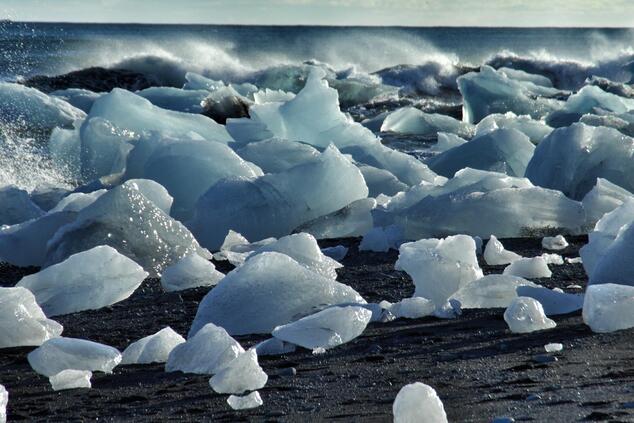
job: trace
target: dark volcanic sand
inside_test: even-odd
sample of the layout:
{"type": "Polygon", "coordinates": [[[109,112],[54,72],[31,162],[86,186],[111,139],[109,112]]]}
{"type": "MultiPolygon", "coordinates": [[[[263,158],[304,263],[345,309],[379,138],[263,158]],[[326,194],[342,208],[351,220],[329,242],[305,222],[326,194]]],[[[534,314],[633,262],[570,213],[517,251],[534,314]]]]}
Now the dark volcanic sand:
{"type": "MultiPolygon", "coordinates": [[[[530,334],[513,334],[508,331],[500,310],[471,310],[454,320],[423,319],[371,324],[361,337],[318,356],[306,350],[278,357],[260,357],[260,363],[270,377],[266,387],[260,390],[265,406],[242,412],[233,411],[226,403],[227,396],[215,394],[208,385],[209,377],[163,372],[163,365],[120,366],[110,375],[96,373],[93,377],[93,389],[53,392],[47,379],[30,370],[26,357],[31,348],[0,350],[0,381],[10,392],[9,421],[162,421],[313,421],[331,419],[341,421],[392,421],[391,407],[395,396],[403,385],[416,381],[427,383],[437,389],[451,422],[486,422],[497,416],[512,416],[517,421],[552,422],[581,421],[634,421],[634,330],[595,335],[583,324],[580,312],[556,318],[556,329],[530,334]],[[550,342],[563,342],[565,350],[555,354],[559,361],[544,364],[534,362],[535,355],[544,354],[543,345],[550,342]]],[[[86,338],[123,349],[131,342],[169,325],[184,336],[207,289],[196,289],[174,294],[163,294],[156,280],[148,280],[130,299],[108,308],[55,318],[64,325],[64,336],[86,338]]],[[[396,300],[412,294],[413,286],[408,276],[392,268],[398,254],[357,253],[358,240],[343,240],[344,244],[352,246],[338,280],[357,289],[368,301],[396,300]]],[[[547,286],[565,288],[571,284],[587,284],[582,265],[552,266],[554,277],[539,282],[547,286]]],[[[527,256],[541,254],[540,239],[504,240],[505,247],[527,256]]],[[[0,283],[11,287],[25,271],[0,265],[0,283]]],[[[565,252],[565,256],[574,257],[585,239],[577,238],[565,252]]],[[[246,347],[265,338],[259,335],[238,338],[246,347]]],[[[502,267],[484,266],[485,273],[501,273],[502,267]]]]}

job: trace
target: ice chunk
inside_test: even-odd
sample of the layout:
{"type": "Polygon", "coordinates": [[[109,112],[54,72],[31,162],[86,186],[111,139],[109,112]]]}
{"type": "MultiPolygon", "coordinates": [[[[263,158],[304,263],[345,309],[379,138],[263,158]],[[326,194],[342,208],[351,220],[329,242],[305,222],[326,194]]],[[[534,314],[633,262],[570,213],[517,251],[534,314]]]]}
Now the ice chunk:
{"type": "Polygon", "coordinates": [[[57,90],[49,93],[50,96],[57,97],[69,103],[74,107],[79,109],[86,113],[89,113],[94,101],[104,94],[95,92],[85,89],[71,88],[61,90],[57,90]]]}
{"type": "Polygon", "coordinates": [[[324,277],[309,270],[288,256],[275,252],[266,252],[249,259],[244,265],[232,271],[213,289],[205,297],[200,304],[194,321],[190,330],[190,337],[198,332],[203,325],[210,322],[222,326],[231,334],[238,335],[254,333],[269,333],[277,326],[286,324],[304,316],[311,314],[328,305],[347,303],[365,303],[364,299],[352,288],[324,277]]]}
{"type": "Polygon", "coordinates": [[[251,349],[241,354],[221,369],[210,379],[209,384],[215,392],[220,393],[242,394],[248,391],[253,391],[264,387],[268,379],[267,375],[258,364],[257,355],[255,349],[251,349]]]}
{"type": "Polygon", "coordinates": [[[268,238],[252,243],[240,234],[232,230],[229,230],[220,248],[220,251],[214,254],[214,259],[221,261],[226,260],[236,267],[241,266],[251,254],[260,248],[276,241],[276,238],[268,238]]]}
{"type": "Polygon", "coordinates": [[[339,261],[343,260],[346,256],[349,250],[348,248],[342,245],[338,245],[333,247],[329,247],[321,249],[322,253],[327,256],[335,260],[339,261]]]}
{"type": "Polygon", "coordinates": [[[36,301],[35,296],[27,289],[20,287],[13,288],[0,288],[0,348],[24,346],[37,346],[50,339],[61,336],[63,326],[53,320],[48,319],[36,301]]]}
{"type": "Polygon", "coordinates": [[[544,346],[546,352],[558,352],[563,350],[563,344],[559,343],[549,343],[544,346]]]}
{"type": "Polygon", "coordinates": [[[586,292],[585,299],[583,306],[583,320],[593,331],[602,333],[615,331],[634,327],[634,287],[609,283],[607,284],[595,285],[589,286],[586,292]]]}
{"type": "Polygon", "coordinates": [[[597,178],[605,178],[625,189],[631,191],[634,187],[634,175],[631,171],[630,163],[633,159],[634,151],[634,139],[626,136],[614,129],[602,127],[593,127],[580,123],[576,123],[571,126],[555,130],[538,145],[534,155],[526,169],[526,175],[534,184],[548,188],[559,190],[571,198],[580,200],[592,189],[596,182],[597,178]]]}
{"type": "Polygon", "coordinates": [[[521,70],[505,67],[501,67],[496,70],[508,78],[520,81],[526,81],[534,83],[536,85],[547,87],[553,87],[552,81],[548,77],[541,75],[529,73],[521,70]]]}
{"type": "Polygon", "coordinates": [[[544,249],[553,250],[562,250],[568,247],[569,244],[563,235],[558,235],[554,237],[544,237],[541,244],[544,249]]]}
{"type": "Polygon", "coordinates": [[[459,301],[463,309],[479,308],[483,309],[488,308],[507,308],[513,300],[518,296],[516,290],[519,286],[526,286],[537,287],[534,283],[519,277],[508,275],[491,274],[485,276],[466,285],[453,295],[452,298],[459,301]]]}
{"type": "Polygon", "coordinates": [[[118,350],[109,346],[82,339],[66,338],[54,338],[45,342],[39,347],[28,354],[27,358],[31,367],[38,373],[50,377],[68,369],[79,370],[100,371],[106,373],[111,373],[113,369],[121,362],[122,356],[118,350]]]}
{"type": "Polygon", "coordinates": [[[310,349],[320,348],[329,349],[348,342],[357,337],[364,331],[371,318],[372,313],[364,307],[353,306],[345,307],[331,307],[291,323],[276,327],[271,333],[276,338],[310,349]]]}
{"type": "Polygon", "coordinates": [[[295,232],[307,232],[319,239],[324,239],[345,238],[362,236],[372,229],[373,225],[373,220],[371,212],[376,206],[376,200],[369,198],[364,198],[353,202],[340,210],[329,214],[319,217],[296,228],[295,232]]]}
{"type": "Polygon", "coordinates": [[[405,298],[394,304],[388,310],[397,318],[417,319],[428,316],[433,314],[436,308],[433,302],[425,298],[419,297],[414,297],[410,298],[405,298]]]}
{"type": "Polygon", "coordinates": [[[430,114],[413,107],[405,107],[390,113],[385,119],[380,129],[382,133],[389,131],[404,134],[411,134],[431,137],[435,137],[438,132],[446,132],[454,134],[464,138],[472,136],[474,131],[473,125],[468,123],[459,121],[452,117],[436,113],[430,114]]]}
{"type": "Polygon", "coordinates": [[[531,82],[512,79],[489,66],[482,66],[479,73],[472,72],[459,77],[457,81],[458,87],[463,97],[463,121],[477,123],[487,116],[496,113],[505,113],[510,111],[520,115],[529,115],[533,118],[540,119],[553,110],[560,108],[564,104],[558,100],[542,97],[554,97],[560,94],[558,90],[537,85],[531,82]]]}
{"type": "Polygon", "coordinates": [[[29,194],[25,191],[14,186],[0,187],[0,226],[5,225],[12,225],[21,223],[42,216],[44,213],[38,206],[31,201],[29,194]]]}
{"type": "Polygon", "coordinates": [[[634,197],[630,192],[618,186],[603,178],[597,178],[596,184],[592,190],[585,195],[582,201],[584,209],[586,212],[588,224],[593,225],[601,219],[603,215],[614,210],[625,202],[625,201],[634,197]]]}
{"type": "Polygon", "coordinates": [[[233,410],[242,410],[256,408],[264,404],[258,391],[254,391],[247,395],[243,396],[230,395],[227,400],[227,402],[233,410]]]}
{"type": "Polygon", "coordinates": [[[45,182],[37,185],[30,194],[32,202],[44,211],[48,212],[52,209],[65,197],[71,193],[71,191],[65,187],[56,186],[54,183],[45,182]]]}
{"type": "Polygon", "coordinates": [[[208,323],[198,330],[195,335],[189,337],[188,341],[178,345],[173,348],[168,357],[165,368],[167,372],[180,371],[185,373],[206,374],[213,375],[245,351],[240,344],[230,336],[224,328],[208,323]]]}
{"type": "Polygon", "coordinates": [[[372,197],[376,197],[381,194],[384,194],[390,196],[402,191],[405,191],[408,187],[407,185],[401,182],[389,171],[366,165],[360,165],[359,168],[363,175],[369,190],[369,195],[372,197]]]}
{"type": "Polygon", "coordinates": [[[293,168],[285,172],[265,175],[254,180],[237,179],[221,181],[213,186],[198,200],[193,219],[187,223],[202,245],[215,251],[220,246],[229,228],[239,232],[249,239],[261,239],[272,236],[277,237],[287,235],[304,223],[336,211],[359,199],[367,197],[368,190],[362,175],[358,168],[339,152],[334,146],[329,146],[319,159],[293,168]]]}
{"type": "Polygon", "coordinates": [[[556,127],[562,127],[567,126],[579,120],[581,116],[587,113],[591,113],[597,110],[601,110],[611,112],[618,114],[627,112],[634,109],[634,99],[629,99],[610,93],[603,91],[599,86],[587,85],[582,88],[576,93],[570,96],[562,108],[554,111],[547,116],[546,122],[550,125],[556,127]]]}
{"type": "Polygon", "coordinates": [[[533,144],[538,144],[548,135],[552,132],[553,128],[545,124],[540,120],[535,120],[526,115],[518,116],[511,112],[504,114],[493,114],[486,117],[480,121],[476,127],[476,136],[492,132],[499,128],[515,129],[525,134],[533,144]]]}
{"type": "Polygon", "coordinates": [[[161,108],[174,111],[198,114],[203,112],[202,102],[209,96],[209,91],[203,90],[187,90],[171,87],[151,87],[137,92],[136,94],[150,101],[152,104],[161,108]]]}
{"type": "Polygon", "coordinates": [[[437,143],[431,147],[430,151],[436,153],[442,153],[451,149],[467,143],[466,140],[454,134],[441,132],[438,132],[437,137],[437,143]]]}
{"type": "Polygon", "coordinates": [[[553,320],[549,319],[545,314],[541,304],[536,299],[525,297],[516,297],[511,303],[504,313],[504,319],[512,332],[519,333],[526,333],[553,328],[557,325],[553,320]]]}
{"type": "Polygon", "coordinates": [[[119,173],[125,170],[125,164],[127,155],[133,147],[132,142],[138,135],[133,132],[127,131],[114,126],[111,122],[100,117],[94,117],[94,118],[84,121],[80,129],[80,136],[81,140],[80,149],[81,177],[86,181],[91,181],[112,174],[119,173]]]}
{"type": "Polygon", "coordinates": [[[377,227],[373,228],[364,235],[359,246],[359,251],[387,252],[391,249],[398,249],[403,241],[404,238],[402,229],[396,225],[392,225],[387,227],[377,227]]]}
{"type": "Polygon", "coordinates": [[[256,351],[258,356],[273,355],[281,355],[294,352],[296,349],[296,345],[288,342],[283,341],[277,338],[270,338],[255,345],[254,348],[256,351]]]}
{"type": "Polygon", "coordinates": [[[253,93],[254,102],[257,104],[261,104],[275,102],[284,102],[292,100],[295,96],[295,93],[283,91],[284,90],[272,90],[268,88],[253,93]]]}
{"type": "Polygon", "coordinates": [[[0,423],[6,423],[7,414],[6,411],[8,403],[9,396],[7,391],[3,385],[0,385],[0,423]]]}
{"type": "Polygon", "coordinates": [[[550,253],[545,253],[540,256],[545,260],[546,264],[562,265],[564,264],[564,260],[562,256],[558,254],[550,253]]]}
{"type": "Polygon", "coordinates": [[[83,388],[92,388],[91,384],[92,372],[87,370],[81,370],[67,369],[49,377],[49,381],[54,391],[83,388]]]}
{"type": "Polygon", "coordinates": [[[440,423],[447,423],[448,421],[442,402],[433,388],[420,382],[415,382],[400,389],[394,401],[393,406],[394,423],[413,423],[417,422],[440,423]]]}
{"type": "Polygon", "coordinates": [[[140,285],[148,275],[142,268],[129,258],[118,253],[114,248],[107,246],[98,246],[89,250],[72,255],[64,261],[21,279],[17,285],[29,289],[35,296],[46,315],[53,316],[72,313],[84,310],[97,309],[111,305],[128,298],[140,285]]]}
{"type": "Polygon", "coordinates": [[[78,212],[93,203],[99,197],[107,192],[106,188],[88,193],[77,192],[72,193],[65,197],[53,208],[48,212],[51,213],[66,211],[78,212]]]}
{"type": "Polygon", "coordinates": [[[286,236],[265,245],[254,251],[250,258],[266,252],[276,252],[284,254],[290,257],[300,264],[312,271],[324,277],[335,280],[337,277],[336,269],[343,267],[340,263],[322,253],[316,240],[312,235],[305,233],[299,233],[286,236]]]}
{"type": "Polygon", "coordinates": [[[501,172],[512,176],[523,177],[527,166],[533,155],[535,148],[526,135],[514,129],[498,129],[477,137],[466,143],[432,157],[426,162],[430,169],[442,176],[451,177],[458,171],[466,167],[477,169],[501,172]]]}
{"type": "Polygon", "coordinates": [[[276,173],[283,172],[290,169],[295,166],[309,162],[318,159],[320,155],[317,149],[309,145],[277,138],[272,138],[264,141],[250,143],[237,151],[237,154],[244,159],[259,166],[265,173],[276,173]]]}
{"type": "Polygon", "coordinates": [[[516,276],[524,278],[548,278],[552,276],[552,273],[543,257],[539,256],[540,257],[526,258],[521,258],[514,261],[504,269],[503,274],[516,276]]]}
{"type": "Polygon", "coordinates": [[[170,214],[172,206],[174,200],[165,187],[155,181],[147,179],[131,179],[122,184],[124,185],[137,190],[145,197],[153,203],[167,215],[170,214]]]}
{"type": "Polygon", "coordinates": [[[186,342],[184,338],[168,326],[162,329],[156,333],[143,338],[131,344],[123,351],[121,364],[135,364],[158,363],[162,363],[166,362],[170,353],[176,346],[186,342]]]}
{"type": "Polygon", "coordinates": [[[195,254],[183,258],[176,263],[166,268],[161,276],[161,285],[165,291],[170,292],[205,286],[214,286],[225,276],[221,272],[217,271],[213,263],[195,254]]]}
{"type": "Polygon", "coordinates": [[[65,170],[68,175],[77,179],[81,179],[81,143],[79,126],[80,128],[82,121],[78,121],[74,123],[77,127],[73,129],[64,129],[57,127],[52,131],[47,145],[50,157],[57,167],[65,170]]]}
{"type": "Polygon", "coordinates": [[[210,254],[199,246],[191,233],[181,224],[170,217],[133,187],[125,184],[112,189],[100,197],[93,203],[79,212],[75,221],[61,228],[48,243],[47,265],[58,263],[75,253],[101,245],[113,246],[117,251],[138,263],[153,276],[159,275],[164,268],[191,254],[197,254],[210,259],[210,254]]]}
{"type": "Polygon", "coordinates": [[[567,314],[581,309],[584,301],[584,296],[581,294],[569,294],[557,289],[550,289],[536,285],[527,285],[523,286],[518,286],[516,290],[518,296],[533,298],[539,302],[542,306],[546,315],[552,315],[567,314]]]}
{"type": "Polygon", "coordinates": [[[506,250],[501,242],[493,235],[491,235],[486,245],[484,252],[484,258],[487,264],[492,265],[506,265],[511,263],[517,260],[523,258],[519,254],[506,250]]]}
{"type": "Polygon", "coordinates": [[[475,243],[472,237],[464,235],[458,235],[440,239],[425,239],[401,245],[399,252],[399,256],[394,269],[406,271],[412,278],[416,287],[414,296],[427,298],[433,302],[437,309],[443,307],[451,296],[461,288],[469,283],[482,277],[483,273],[478,264],[475,251],[475,243]]]}

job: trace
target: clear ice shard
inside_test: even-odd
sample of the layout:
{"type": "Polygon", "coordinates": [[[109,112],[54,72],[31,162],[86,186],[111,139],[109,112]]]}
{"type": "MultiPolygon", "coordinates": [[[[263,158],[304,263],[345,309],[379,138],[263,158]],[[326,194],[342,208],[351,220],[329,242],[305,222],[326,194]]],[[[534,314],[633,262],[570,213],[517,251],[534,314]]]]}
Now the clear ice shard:
{"type": "Polygon", "coordinates": [[[368,190],[360,170],[333,146],[329,146],[317,160],[302,164],[280,173],[264,175],[254,180],[244,179],[229,179],[223,180],[213,186],[198,199],[193,218],[187,224],[202,245],[212,250],[216,250],[220,247],[229,229],[242,233],[247,239],[256,240],[287,235],[304,223],[339,210],[357,200],[368,197],[368,190]],[[346,181],[345,185],[340,184],[342,180],[346,181]]]}
{"type": "Polygon", "coordinates": [[[199,330],[184,343],[179,344],[173,348],[168,357],[165,368],[166,372],[181,371],[185,373],[204,374],[214,374],[245,351],[240,344],[228,334],[224,328],[208,323],[199,330]]]}
{"type": "Polygon", "coordinates": [[[484,309],[489,308],[507,308],[510,304],[518,295],[516,291],[519,286],[526,286],[537,287],[534,283],[519,277],[508,275],[490,274],[468,284],[455,293],[452,297],[460,302],[463,309],[478,308],[484,309]]]}
{"type": "Polygon", "coordinates": [[[401,245],[398,258],[394,269],[406,271],[412,278],[416,287],[414,296],[427,298],[433,302],[438,310],[442,308],[451,296],[461,288],[469,283],[482,277],[483,273],[478,264],[475,251],[476,247],[473,238],[465,235],[458,235],[440,239],[425,239],[401,245]]]}
{"type": "Polygon", "coordinates": [[[415,423],[419,422],[432,423],[446,423],[448,422],[445,410],[442,402],[433,388],[420,382],[415,382],[401,388],[396,397],[393,404],[393,409],[394,423],[415,423]]]}
{"type": "Polygon", "coordinates": [[[37,346],[50,339],[61,336],[63,326],[53,320],[48,319],[36,301],[35,297],[27,288],[15,287],[13,288],[0,288],[0,348],[24,346],[37,346]]]}
{"type": "Polygon", "coordinates": [[[263,388],[266,384],[268,377],[259,365],[255,349],[251,349],[241,354],[218,371],[209,381],[210,386],[215,392],[219,393],[242,394],[249,391],[254,391],[263,388]]]}
{"type": "Polygon", "coordinates": [[[88,370],[83,370],[67,369],[49,377],[49,381],[53,390],[55,391],[84,388],[92,388],[91,384],[92,372],[88,370]]]}
{"type": "Polygon", "coordinates": [[[121,364],[136,364],[159,363],[165,363],[170,353],[176,346],[186,342],[184,338],[168,326],[162,329],[156,333],[143,338],[130,344],[122,353],[122,359],[121,364]]]}
{"type": "Polygon", "coordinates": [[[154,277],[160,275],[164,268],[191,254],[197,254],[211,259],[209,252],[200,247],[190,232],[179,222],[171,218],[133,186],[124,184],[108,191],[89,206],[80,211],[75,221],[61,228],[49,242],[46,266],[61,262],[73,254],[101,245],[108,245],[139,264],[154,277]]]}
{"type": "Polygon", "coordinates": [[[106,373],[111,373],[113,369],[121,362],[122,357],[119,351],[112,347],[83,339],[67,338],[60,337],[51,339],[45,342],[39,347],[28,354],[27,358],[31,367],[38,373],[50,377],[68,369],[79,370],[100,371],[106,373]]]}
{"type": "Polygon", "coordinates": [[[372,312],[363,307],[355,306],[348,306],[344,307],[331,307],[291,323],[276,327],[272,332],[273,336],[283,341],[295,344],[308,349],[322,348],[329,349],[350,341],[360,335],[364,331],[372,316],[372,312]]]}
{"type": "Polygon", "coordinates": [[[545,314],[541,304],[536,299],[525,297],[518,297],[513,300],[504,313],[504,319],[512,332],[517,333],[526,333],[553,328],[557,325],[553,320],[549,319],[545,314]]]}
{"type": "Polygon", "coordinates": [[[501,242],[493,235],[491,235],[486,245],[483,256],[485,260],[488,265],[506,265],[511,263],[521,258],[522,258],[519,254],[506,250],[501,242]]]}
{"type": "Polygon", "coordinates": [[[197,333],[204,325],[210,322],[223,327],[232,335],[241,335],[255,333],[270,333],[276,326],[283,325],[315,312],[327,306],[345,303],[365,303],[364,299],[352,288],[315,273],[286,255],[275,252],[266,252],[247,260],[244,265],[232,271],[213,289],[202,299],[189,333],[190,337],[197,333]]]}
{"type": "Polygon", "coordinates": [[[170,292],[205,286],[215,286],[225,275],[217,270],[212,262],[196,254],[192,254],[185,257],[174,264],[167,267],[161,275],[161,285],[166,292],[170,292]]]}
{"type": "Polygon", "coordinates": [[[589,286],[586,292],[583,307],[583,320],[593,331],[602,333],[615,331],[634,327],[634,287],[615,284],[602,284],[589,286]]]}
{"type": "Polygon", "coordinates": [[[392,304],[389,310],[396,318],[416,319],[432,315],[436,309],[435,303],[425,298],[419,297],[413,297],[411,298],[405,298],[396,303],[392,304]]]}
{"type": "Polygon", "coordinates": [[[92,309],[97,309],[111,305],[128,298],[141,284],[148,275],[140,266],[110,246],[98,246],[91,249],[71,256],[62,262],[46,268],[35,274],[26,276],[16,285],[29,289],[35,296],[42,309],[47,316],[54,316],[92,309]]]}

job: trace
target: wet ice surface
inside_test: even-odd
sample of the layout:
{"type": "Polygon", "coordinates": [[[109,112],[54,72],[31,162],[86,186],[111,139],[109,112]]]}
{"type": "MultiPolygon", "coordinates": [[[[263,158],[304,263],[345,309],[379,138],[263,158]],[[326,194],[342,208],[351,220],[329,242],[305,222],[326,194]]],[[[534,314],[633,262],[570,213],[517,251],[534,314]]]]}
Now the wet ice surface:
{"type": "Polygon", "coordinates": [[[53,390],[56,391],[71,389],[86,388],[91,388],[91,384],[92,372],[87,370],[81,370],[67,369],[49,377],[49,381],[53,390]]]}
{"type": "Polygon", "coordinates": [[[394,423],[412,423],[418,421],[423,421],[433,423],[446,423],[448,420],[442,402],[433,388],[420,382],[416,382],[405,386],[400,390],[394,401],[393,407],[394,423]]]}

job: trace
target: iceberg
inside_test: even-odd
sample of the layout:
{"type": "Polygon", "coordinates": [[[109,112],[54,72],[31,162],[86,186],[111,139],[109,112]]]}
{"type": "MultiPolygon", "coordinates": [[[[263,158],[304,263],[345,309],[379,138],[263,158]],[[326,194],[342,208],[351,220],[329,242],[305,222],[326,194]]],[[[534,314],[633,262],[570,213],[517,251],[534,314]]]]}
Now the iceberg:
{"type": "Polygon", "coordinates": [[[433,302],[437,309],[442,308],[451,296],[461,288],[471,282],[484,276],[478,264],[475,250],[476,246],[473,238],[465,235],[457,235],[441,239],[423,239],[416,242],[406,243],[400,246],[398,259],[395,264],[395,269],[407,272],[412,278],[416,287],[414,296],[427,298],[433,302]]]}
{"type": "Polygon", "coordinates": [[[589,286],[586,292],[582,315],[585,323],[595,332],[603,333],[626,329],[634,327],[634,287],[608,283],[608,284],[595,285],[589,286]]]}
{"type": "Polygon", "coordinates": [[[447,177],[451,177],[458,171],[464,168],[468,168],[499,172],[512,176],[523,177],[527,166],[533,155],[535,148],[526,135],[514,129],[498,129],[477,137],[466,143],[434,156],[427,160],[426,164],[437,174],[447,177]]]}
{"type": "Polygon", "coordinates": [[[84,388],[92,388],[91,384],[92,372],[87,370],[81,370],[67,369],[49,377],[49,381],[53,390],[55,391],[84,388]]]}
{"type": "Polygon", "coordinates": [[[88,250],[72,255],[64,261],[46,268],[35,274],[26,276],[20,280],[17,286],[29,289],[33,294],[47,316],[53,316],[72,313],[85,310],[102,308],[114,304],[127,298],[137,289],[148,275],[138,264],[117,252],[114,248],[107,246],[98,246],[88,250]]]}
{"type": "Polygon", "coordinates": [[[369,198],[364,198],[353,202],[341,209],[332,213],[317,218],[311,221],[307,222],[295,229],[295,232],[306,232],[318,239],[325,239],[346,238],[362,236],[373,228],[373,218],[371,212],[376,206],[376,200],[369,198]]]}
{"type": "Polygon", "coordinates": [[[444,407],[442,402],[433,388],[425,384],[419,382],[415,382],[401,388],[394,401],[393,406],[394,423],[412,423],[416,422],[437,423],[447,423],[448,421],[444,407]]]}
{"type": "Polygon", "coordinates": [[[66,338],[61,337],[51,339],[45,342],[27,355],[28,362],[36,372],[45,376],[50,377],[68,369],[77,370],[100,371],[106,373],[112,373],[113,368],[117,366],[121,361],[122,357],[118,350],[109,346],[82,339],[66,338]]]}
{"type": "Polygon", "coordinates": [[[165,369],[168,372],[180,371],[185,373],[204,374],[212,375],[216,373],[225,366],[245,351],[240,344],[228,334],[224,328],[208,323],[202,327],[184,343],[180,343],[173,348],[169,354],[166,364],[165,369]]]}
{"type": "Polygon", "coordinates": [[[550,329],[555,327],[556,323],[545,315],[542,305],[536,299],[525,297],[518,297],[513,300],[504,313],[504,319],[508,325],[510,330],[515,333],[529,333],[535,331],[550,329]]]}
{"type": "Polygon", "coordinates": [[[318,160],[294,167],[284,172],[262,176],[254,180],[240,179],[228,179],[218,182],[198,199],[193,218],[187,224],[202,245],[212,250],[218,250],[229,229],[239,232],[249,239],[260,239],[288,235],[299,226],[316,218],[337,211],[355,201],[368,196],[368,190],[362,175],[358,168],[339,152],[335,146],[329,146],[318,160]],[[341,181],[347,181],[342,186],[341,181]]]}
{"type": "Polygon", "coordinates": [[[516,276],[524,278],[550,278],[552,274],[545,260],[541,255],[537,257],[529,258],[520,258],[512,262],[504,269],[503,274],[508,275],[516,276]]]}
{"type": "Polygon", "coordinates": [[[50,339],[60,336],[63,330],[63,326],[53,320],[48,319],[36,301],[35,296],[27,289],[20,287],[13,288],[0,288],[0,348],[5,348],[23,346],[37,346],[50,339]]]}
{"type": "Polygon", "coordinates": [[[385,119],[380,129],[381,132],[394,132],[402,134],[415,135],[419,135],[429,137],[436,137],[438,132],[442,132],[451,133],[463,138],[468,138],[472,136],[474,131],[473,125],[466,122],[462,122],[449,116],[434,113],[430,114],[413,107],[405,107],[390,113],[385,119]]]}
{"type": "Polygon", "coordinates": [[[174,348],[179,345],[186,342],[184,338],[168,326],[162,329],[156,333],[143,338],[130,344],[122,353],[122,360],[120,364],[124,365],[131,364],[164,363],[167,361],[169,355],[174,348]]]}
{"type": "Polygon", "coordinates": [[[567,248],[569,244],[563,235],[558,235],[554,237],[543,237],[541,244],[543,249],[558,251],[567,248]]]}
{"type": "Polygon", "coordinates": [[[224,276],[221,272],[217,271],[212,262],[196,254],[184,257],[174,264],[167,267],[161,276],[161,285],[166,292],[171,292],[200,287],[216,285],[224,276]]]}
{"type": "Polygon", "coordinates": [[[559,190],[571,198],[581,200],[595,185],[598,178],[604,178],[624,189],[631,191],[634,187],[634,172],[630,172],[630,163],[633,159],[634,151],[634,139],[626,136],[614,129],[602,127],[593,127],[580,123],[576,123],[571,126],[555,130],[538,145],[532,158],[526,169],[526,177],[530,179],[532,183],[544,187],[559,190]]]}
{"type": "Polygon", "coordinates": [[[12,225],[21,223],[36,218],[41,217],[44,213],[36,204],[32,202],[31,198],[27,192],[14,186],[6,186],[0,188],[0,226],[5,225],[12,225]]]}
{"type": "Polygon", "coordinates": [[[241,335],[255,333],[270,333],[276,326],[283,325],[315,312],[329,305],[345,303],[356,303],[365,304],[365,300],[354,290],[348,286],[337,282],[313,272],[286,255],[275,252],[265,252],[247,260],[244,265],[232,271],[213,289],[204,297],[200,304],[189,333],[190,337],[194,335],[206,324],[210,322],[223,327],[232,335],[241,335]]]}
{"type": "Polygon", "coordinates": [[[49,242],[46,265],[50,265],[61,262],[73,254],[101,245],[108,245],[139,264],[154,277],[160,275],[164,268],[191,254],[197,254],[210,259],[210,254],[199,246],[191,233],[181,224],[167,215],[138,190],[126,184],[113,188],[90,205],[79,212],[75,221],[61,228],[49,242]]]}
{"type": "Polygon", "coordinates": [[[330,349],[350,341],[362,334],[372,317],[372,312],[361,306],[347,306],[345,307],[331,307],[288,324],[276,327],[272,332],[273,336],[283,341],[298,345],[311,350],[318,348],[330,349]]]}
{"type": "Polygon", "coordinates": [[[581,309],[584,301],[584,296],[581,294],[568,294],[559,289],[550,289],[536,285],[523,285],[516,288],[517,296],[533,298],[541,304],[544,312],[547,316],[565,314],[571,313],[581,309]]]}
{"type": "Polygon", "coordinates": [[[268,376],[258,364],[257,353],[253,348],[241,354],[218,371],[209,381],[211,388],[218,393],[242,394],[249,391],[254,391],[263,388],[268,380],[268,376]]]}
{"type": "Polygon", "coordinates": [[[522,258],[519,254],[506,250],[501,242],[493,235],[491,235],[486,245],[483,256],[485,261],[489,265],[506,265],[511,263],[522,258]]]}
{"type": "Polygon", "coordinates": [[[510,275],[490,274],[474,281],[464,286],[451,297],[460,302],[461,308],[468,309],[507,308],[518,295],[517,288],[525,286],[534,287],[539,286],[534,283],[520,277],[510,275]]]}
{"type": "Polygon", "coordinates": [[[227,400],[227,402],[233,410],[242,410],[256,408],[264,404],[258,391],[255,391],[247,395],[243,396],[230,395],[227,400]]]}

